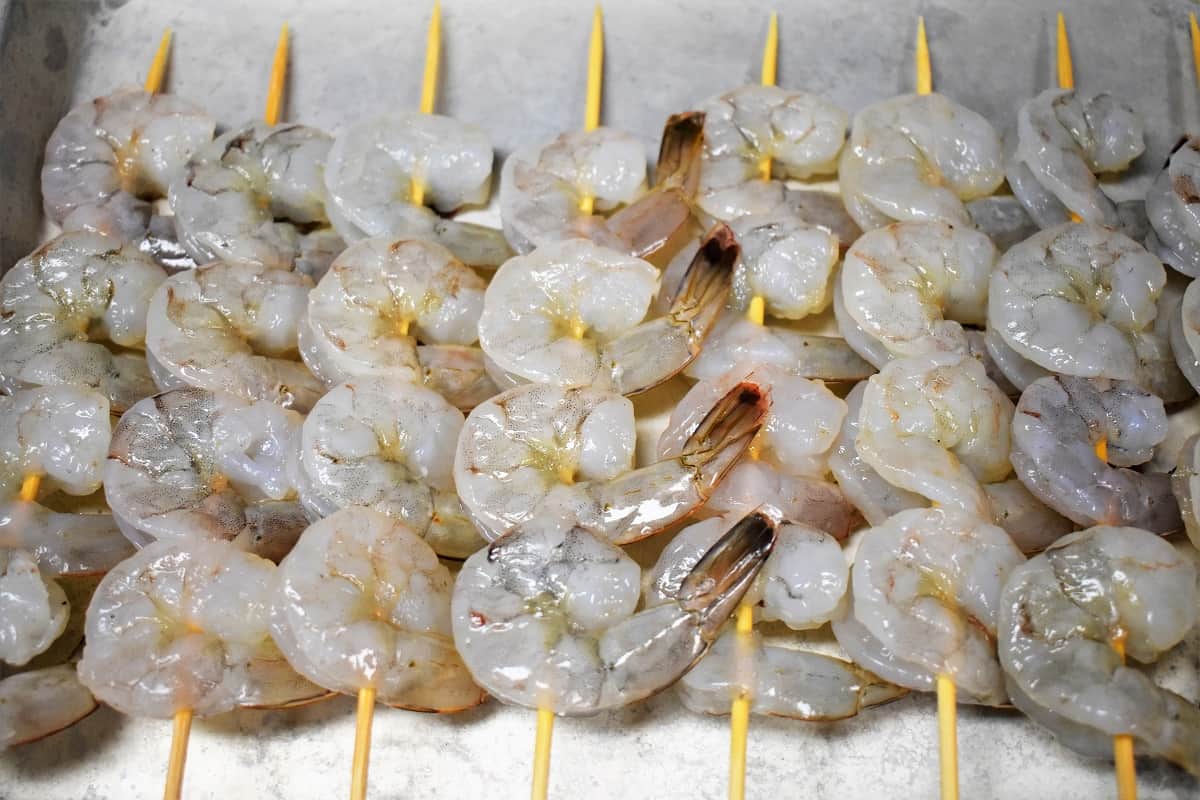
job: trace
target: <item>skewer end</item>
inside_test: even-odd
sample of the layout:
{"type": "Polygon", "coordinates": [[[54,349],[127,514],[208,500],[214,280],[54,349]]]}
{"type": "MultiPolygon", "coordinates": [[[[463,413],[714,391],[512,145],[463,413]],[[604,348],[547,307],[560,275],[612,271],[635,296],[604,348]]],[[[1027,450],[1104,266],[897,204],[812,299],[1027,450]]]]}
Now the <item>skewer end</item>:
{"type": "Polygon", "coordinates": [[[923,16],[919,16],[918,21],[916,45],[915,49],[916,69],[916,90],[919,95],[926,95],[932,93],[932,71],[925,24],[923,16]]]}
{"type": "Polygon", "coordinates": [[[1074,89],[1073,67],[1069,41],[1063,12],[1059,12],[1057,16],[1056,33],[1056,52],[1059,89],[1074,89]]]}
{"type": "Polygon", "coordinates": [[[956,722],[956,688],[951,676],[939,672],[936,679],[937,710],[938,715],[941,800],[958,800],[958,791],[959,787],[956,722]]]}
{"type": "Polygon", "coordinates": [[[165,28],[144,85],[145,92],[156,95],[162,88],[168,61],[173,34],[171,28],[165,28]]]}

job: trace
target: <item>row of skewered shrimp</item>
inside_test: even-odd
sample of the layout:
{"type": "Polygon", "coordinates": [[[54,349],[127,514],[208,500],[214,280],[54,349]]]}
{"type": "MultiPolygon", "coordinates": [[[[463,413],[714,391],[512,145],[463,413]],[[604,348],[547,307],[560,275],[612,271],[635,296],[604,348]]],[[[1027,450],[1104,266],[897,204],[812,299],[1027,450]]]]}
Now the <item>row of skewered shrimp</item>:
{"type": "Polygon", "coordinates": [[[1200,775],[1200,710],[1141,668],[1184,640],[1200,612],[1194,549],[1175,535],[1200,536],[1200,439],[1171,430],[1166,410],[1194,401],[1200,376],[1200,222],[1200,143],[1184,141],[1140,202],[1113,203],[1102,184],[1144,151],[1139,117],[1116,97],[1047,90],[1020,107],[1009,143],[981,116],[939,94],[894,97],[850,116],[816,94],[748,85],[667,120],[651,184],[641,143],[610,127],[564,135],[506,158],[499,180],[500,230],[454,218],[489,198],[494,156],[484,131],[439,115],[391,114],[350,125],[335,137],[302,124],[248,125],[222,132],[202,110],[178,97],[126,89],[71,110],[48,141],[42,176],[45,213],[63,230],[0,280],[0,553],[0,659],[20,670],[0,683],[0,739],[15,744],[58,730],[104,702],[128,714],[162,717],[294,705],[370,687],[390,706],[457,711],[493,696],[510,703],[578,716],[637,701],[674,684],[689,709],[721,715],[741,695],[759,712],[802,719],[841,719],[952,675],[964,702],[1017,707],[1080,753],[1104,756],[1115,733],[1200,775]],[[673,381],[684,389],[653,454],[638,453],[634,396],[673,381]],[[808,651],[779,634],[829,626],[846,657],[808,651]],[[64,588],[100,574],[80,631],[64,588]],[[622,547],[673,532],[656,563],[643,569],[622,547]],[[740,603],[760,622],[747,647],[727,622],[740,603]],[[836,175],[841,198],[802,183],[836,175]],[[831,313],[838,335],[812,332],[831,313]]]}

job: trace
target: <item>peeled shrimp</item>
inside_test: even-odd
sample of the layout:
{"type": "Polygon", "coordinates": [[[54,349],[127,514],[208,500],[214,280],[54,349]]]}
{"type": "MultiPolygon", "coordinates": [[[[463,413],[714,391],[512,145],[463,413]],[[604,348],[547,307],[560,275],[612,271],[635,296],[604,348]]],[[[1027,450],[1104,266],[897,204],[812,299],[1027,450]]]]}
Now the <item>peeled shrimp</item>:
{"type": "Polygon", "coordinates": [[[806,223],[792,213],[773,212],[768,214],[745,215],[734,220],[730,226],[741,249],[741,256],[734,269],[730,307],[744,312],[754,296],[763,299],[766,313],[779,319],[800,319],[823,311],[830,304],[832,278],[839,254],[837,237],[826,229],[806,223]]]}
{"type": "Polygon", "coordinates": [[[717,219],[731,220],[741,215],[776,210],[784,200],[786,179],[801,179],[833,173],[845,138],[848,119],[847,114],[819,95],[754,84],[744,86],[712,99],[705,104],[704,149],[698,203],[705,213],[717,219]],[[760,181],[760,165],[764,159],[770,159],[775,181],[760,181]]]}
{"type": "Polygon", "coordinates": [[[133,545],[124,535],[110,513],[65,513],[53,511],[37,503],[15,500],[0,505],[0,547],[24,550],[34,557],[42,570],[51,575],[97,575],[105,573],[135,552],[133,545]]]}
{"type": "Polygon", "coordinates": [[[1147,249],[1176,270],[1193,277],[1200,275],[1200,140],[1189,136],[1178,145],[1148,191],[1145,198],[1146,212],[1152,229],[1146,239],[1147,249]]]}
{"type": "Polygon", "coordinates": [[[1000,138],[985,118],[939,94],[920,95],[910,94],[888,99],[859,111],[852,122],[850,139],[840,158],[839,180],[846,209],[865,232],[893,221],[940,221],[968,227],[971,223],[964,202],[992,194],[1004,180],[1000,138]]]}
{"type": "Polygon", "coordinates": [[[198,717],[220,713],[242,706],[260,705],[273,688],[259,683],[259,661],[277,662],[278,656],[267,629],[267,615],[273,592],[273,564],[221,541],[194,539],[185,546],[169,541],[153,542],[109,572],[99,583],[87,612],[83,655],[78,667],[80,680],[102,701],[129,715],[169,719],[180,709],[191,709],[198,717]]]}
{"type": "Polygon", "coordinates": [[[6,748],[31,742],[53,734],[88,716],[97,706],[96,700],[78,679],[74,665],[66,664],[16,674],[0,680],[0,747],[6,748]]]}
{"type": "Polygon", "coordinates": [[[0,660],[16,666],[24,665],[37,655],[47,650],[66,628],[70,610],[68,601],[61,587],[48,575],[41,571],[34,556],[22,550],[0,549],[0,660]]]}
{"type": "Polygon", "coordinates": [[[77,106],[59,122],[47,143],[41,175],[43,201],[46,216],[67,230],[109,229],[131,242],[144,233],[144,220],[150,213],[130,213],[144,202],[166,197],[170,182],[181,174],[190,156],[213,137],[215,122],[192,103],[170,94],[149,93],[139,89],[123,89],[77,106]]]}
{"type": "Polygon", "coordinates": [[[1186,440],[1179,451],[1177,465],[1171,476],[1171,485],[1178,504],[1188,537],[1196,546],[1200,548],[1200,502],[1200,469],[1197,468],[1200,444],[1200,434],[1194,434],[1186,440]]]}
{"type": "Polygon", "coordinates": [[[278,569],[272,587],[271,631],[277,643],[294,668],[316,684],[349,695],[369,686],[376,690],[378,700],[388,705],[416,710],[450,712],[476,706],[485,698],[455,651],[451,632],[450,601],[452,578],[430,547],[400,521],[368,508],[350,507],[312,525],[278,569]]]}
{"type": "Polygon", "coordinates": [[[179,241],[199,265],[218,260],[254,263],[273,268],[294,269],[319,279],[343,245],[331,228],[325,209],[324,164],[333,139],[315,128],[294,124],[270,126],[254,123],[227,132],[195,152],[180,176],[170,186],[170,200],[179,241]]]}
{"type": "Polygon", "coordinates": [[[10,396],[0,396],[0,498],[14,498],[27,476],[40,476],[39,496],[43,497],[57,490],[76,495],[89,495],[101,487],[103,461],[107,452],[111,429],[108,399],[88,389],[65,386],[21,390],[10,396]]]}
{"type": "Polygon", "coordinates": [[[864,335],[877,341],[893,358],[941,352],[968,353],[970,348],[962,324],[982,325],[986,322],[988,282],[998,254],[988,237],[977,231],[940,222],[906,222],[867,232],[847,252],[841,274],[841,289],[846,311],[864,335]]]}
{"type": "Polygon", "coordinates": [[[1021,395],[1012,424],[1012,461],[1017,476],[1042,502],[1081,525],[1112,524],[1136,526],[1159,533],[1173,532],[1183,527],[1168,475],[1137,472],[1127,468],[1148,461],[1167,434],[1167,417],[1161,400],[1129,382],[1056,376],[1037,380],[1021,395]],[[1107,461],[1096,454],[1097,443],[1104,441],[1107,461]]]}
{"type": "Polygon", "coordinates": [[[295,461],[300,433],[301,415],[264,400],[250,402],[228,394],[190,387],[170,391],[141,401],[123,416],[114,431],[104,474],[105,494],[114,516],[131,540],[141,544],[157,539],[184,542],[194,537],[231,540],[240,548],[276,561],[288,552],[308,522],[297,499],[295,461]]]}
{"type": "MultiPolygon", "coordinates": [[[[1196,286],[1196,281],[1192,281],[1187,287],[1177,308],[1171,312],[1169,323],[1169,341],[1177,366],[1193,388],[1200,386],[1200,317],[1200,286],[1196,286]]],[[[1164,400],[1178,400],[1186,398],[1175,396],[1164,400]]]]}
{"type": "Polygon", "coordinates": [[[115,410],[122,411],[155,389],[141,349],[145,343],[147,309],[152,295],[167,277],[163,269],[134,247],[107,236],[86,232],[63,233],[20,261],[0,279],[0,388],[9,393],[20,387],[71,385],[91,387],[108,396],[115,410]]]}
{"type": "Polygon", "coordinates": [[[400,520],[444,557],[464,558],[485,545],[454,491],[453,456],[463,423],[463,414],[430,389],[384,378],[367,378],[336,386],[316,404],[304,422],[300,442],[301,500],[313,516],[328,516],[346,506],[369,506],[400,520]]]}
{"type": "Polygon", "coordinates": [[[1009,431],[1014,405],[986,375],[982,365],[969,356],[953,353],[940,354],[894,361],[869,380],[863,395],[855,446],[861,458],[887,481],[903,489],[917,493],[948,508],[955,508],[990,520],[992,509],[981,484],[1003,480],[1012,471],[1009,462],[1009,431]]]}
{"type": "Polygon", "coordinates": [[[863,533],[851,572],[852,598],[843,617],[834,620],[833,628],[839,642],[856,663],[902,686],[925,691],[931,690],[936,675],[945,674],[952,678],[963,700],[986,705],[998,705],[1006,702],[1003,675],[994,650],[1000,594],[1008,575],[1025,560],[1003,529],[961,511],[945,508],[905,510],[863,533]]]}
{"type": "Polygon", "coordinates": [[[509,260],[495,275],[486,292],[478,329],[483,350],[501,369],[525,379],[562,386],[594,385],[626,394],[644,392],[685,368],[695,357],[724,304],[739,247],[726,226],[714,228],[694,258],[666,315],[642,322],[659,287],[658,270],[645,261],[577,239],[546,245],[530,254],[509,260]]]}
{"type": "Polygon", "coordinates": [[[1102,191],[1095,174],[1123,171],[1145,148],[1142,124],[1133,111],[1109,94],[1098,94],[1085,102],[1072,90],[1050,89],[1027,101],[1018,112],[1016,151],[1007,171],[1007,177],[1014,193],[1039,227],[1048,228],[1066,222],[1072,214],[1089,223],[1116,226],[1119,222],[1114,204],[1102,191]]]}
{"type": "Polygon", "coordinates": [[[1097,225],[1069,223],[1043,231],[1009,250],[1000,260],[992,274],[988,302],[988,323],[1014,351],[1044,368],[1061,374],[1135,381],[1161,396],[1187,397],[1191,391],[1172,358],[1168,344],[1152,327],[1158,312],[1157,302],[1167,278],[1163,266],[1137,243],[1122,234],[1097,225]]]}
{"type": "Polygon", "coordinates": [[[586,387],[566,389],[538,384],[516,387],[482,404],[470,413],[459,439],[454,468],[455,484],[463,503],[487,538],[493,539],[518,526],[547,513],[565,514],[593,533],[622,545],[655,533],[703,504],[762,427],[770,402],[754,384],[742,383],[734,387],[691,429],[678,455],[639,469],[633,469],[636,435],[632,402],[617,394],[586,387]]]}
{"type": "Polygon", "coordinates": [[[671,685],[702,656],[742,598],[771,549],[775,527],[768,518],[754,514],[743,519],[684,574],[662,604],[637,612],[641,569],[617,546],[563,519],[548,515],[534,518],[468,559],[455,583],[452,606],[455,642],[469,669],[484,688],[503,701],[569,716],[587,715],[639,701],[671,685]]]}
{"type": "Polygon", "coordinates": [[[1112,645],[1119,638],[1129,659],[1148,663],[1180,641],[1195,624],[1200,600],[1197,596],[1195,567],[1168,543],[1144,530],[1126,527],[1096,527],[1067,536],[1010,574],[999,604],[999,655],[1006,674],[1018,688],[1014,701],[1051,712],[1051,718],[1034,713],[1035,719],[1053,725],[1054,717],[1067,721],[1068,732],[1078,732],[1080,726],[1108,736],[1127,733],[1135,738],[1139,754],[1162,757],[1200,775],[1200,710],[1182,697],[1155,685],[1144,672],[1125,664],[1112,645]]]}
{"type": "Polygon", "coordinates": [[[298,328],[302,323],[312,282],[306,275],[245,263],[215,263],[170,277],[153,295],[147,317],[147,349],[167,372],[190,385],[213,391],[224,391],[248,400],[266,399],[304,412],[324,393],[324,385],[299,361],[298,328]]]}
{"type": "Polygon", "coordinates": [[[1053,373],[1021,355],[1010,347],[994,327],[989,325],[984,334],[984,344],[989,358],[994,366],[1019,393],[1039,378],[1046,377],[1053,373]]]}
{"type": "Polygon", "coordinates": [[[496,267],[512,254],[501,232],[478,225],[440,218],[434,211],[410,202],[414,179],[424,187],[424,201],[442,214],[485,202],[489,192],[493,159],[492,146],[481,128],[440,115],[413,113],[392,113],[356,123],[338,135],[327,155],[324,181],[333,205],[326,208],[337,230],[347,242],[374,236],[424,239],[442,244],[468,265],[496,267]]]}

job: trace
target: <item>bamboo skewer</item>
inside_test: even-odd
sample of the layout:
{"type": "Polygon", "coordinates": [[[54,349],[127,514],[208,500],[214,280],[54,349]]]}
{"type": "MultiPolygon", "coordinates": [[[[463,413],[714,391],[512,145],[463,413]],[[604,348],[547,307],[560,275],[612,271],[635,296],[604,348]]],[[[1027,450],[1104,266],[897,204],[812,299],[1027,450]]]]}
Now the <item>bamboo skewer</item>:
{"type": "Polygon", "coordinates": [[[156,94],[160,91],[164,80],[172,38],[172,32],[169,28],[164,31],[144,84],[144,90],[150,94],[156,94]]]}
{"type": "Polygon", "coordinates": [[[265,106],[264,119],[267,125],[275,126],[281,120],[285,89],[285,84],[289,53],[289,29],[287,23],[283,23],[273,60],[269,83],[268,97],[265,106]]]}
{"type": "MultiPolygon", "coordinates": [[[[435,106],[437,82],[440,60],[441,21],[440,0],[435,0],[428,29],[420,106],[420,113],[425,114],[432,114],[435,106]]],[[[413,205],[423,205],[426,187],[421,177],[415,174],[411,180],[411,201],[413,205]]]]}
{"type": "Polygon", "coordinates": [[[1198,84],[1200,84],[1200,26],[1197,22],[1197,18],[1195,12],[1189,12],[1189,18],[1190,38],[1195,76],[1198,84]]]}
{"type": "Polygon", "coordinates": [[[362,800],[366,797],[370,744],[374,709],[376,698],[376,688],[366,687],[359,690],[357,695],[356,716],[356,728],[353,754],[350,796],[351,800],[362,800]]]}
{"type": "MultiPolygon", "coordinates": [[[[770,18],[762,62],[761,73],[761,85],[766,86],[772,86],[776,85],[778,51],[778,25],[777,12],[772,12],[770,18]]],[[[772,171],[772,159],[766,155],[759,164],[760,175],[763,180],[770,180],[772,171]]]]}
{"type": "MultiPolygon", "coordinates": [[[[1057,81],[1060,89],[1074,89],[1073,65],[1071,56],[1069,40],[1066,28],[1064,15],[1060,12],[1057,16],[1056,29],[1056,59],[1057,81]]],[[[1070,220],[1077,223],[1083,221],[1075,212],[1068,211],[1070,220]]]]}
{"type": "Polygon", "coordinates": [[[916,93],[920,95],[927,95],[932,93],[932,78],[931,63],[924,20],[923,16],[919,16],[915,52],[915,64],[916,72],[915,79],[916,93]]]}

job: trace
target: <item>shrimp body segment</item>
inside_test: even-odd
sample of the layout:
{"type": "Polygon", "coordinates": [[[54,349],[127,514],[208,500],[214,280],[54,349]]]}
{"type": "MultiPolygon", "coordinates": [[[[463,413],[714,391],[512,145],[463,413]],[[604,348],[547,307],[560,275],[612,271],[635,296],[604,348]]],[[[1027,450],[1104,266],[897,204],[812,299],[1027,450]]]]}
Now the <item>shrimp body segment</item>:
{"type": "Polygon", "coordinates": [[[47,650],[66,628],[70,610],[67,598],[59,584],[40,569],[34,556],[26,551],[3,549],[0,553],[0,660],[16,666],[27,664],[34,656],[47,650]]]}
{"type": "Polygon", "coordinates": [[[97,702],[90,692],[79,682],[74,664],[66,664],[19,673],[0,680],[0,747],[6,748],[41,739],[67,727],[84,718],[97,708],[97,702]]]}

